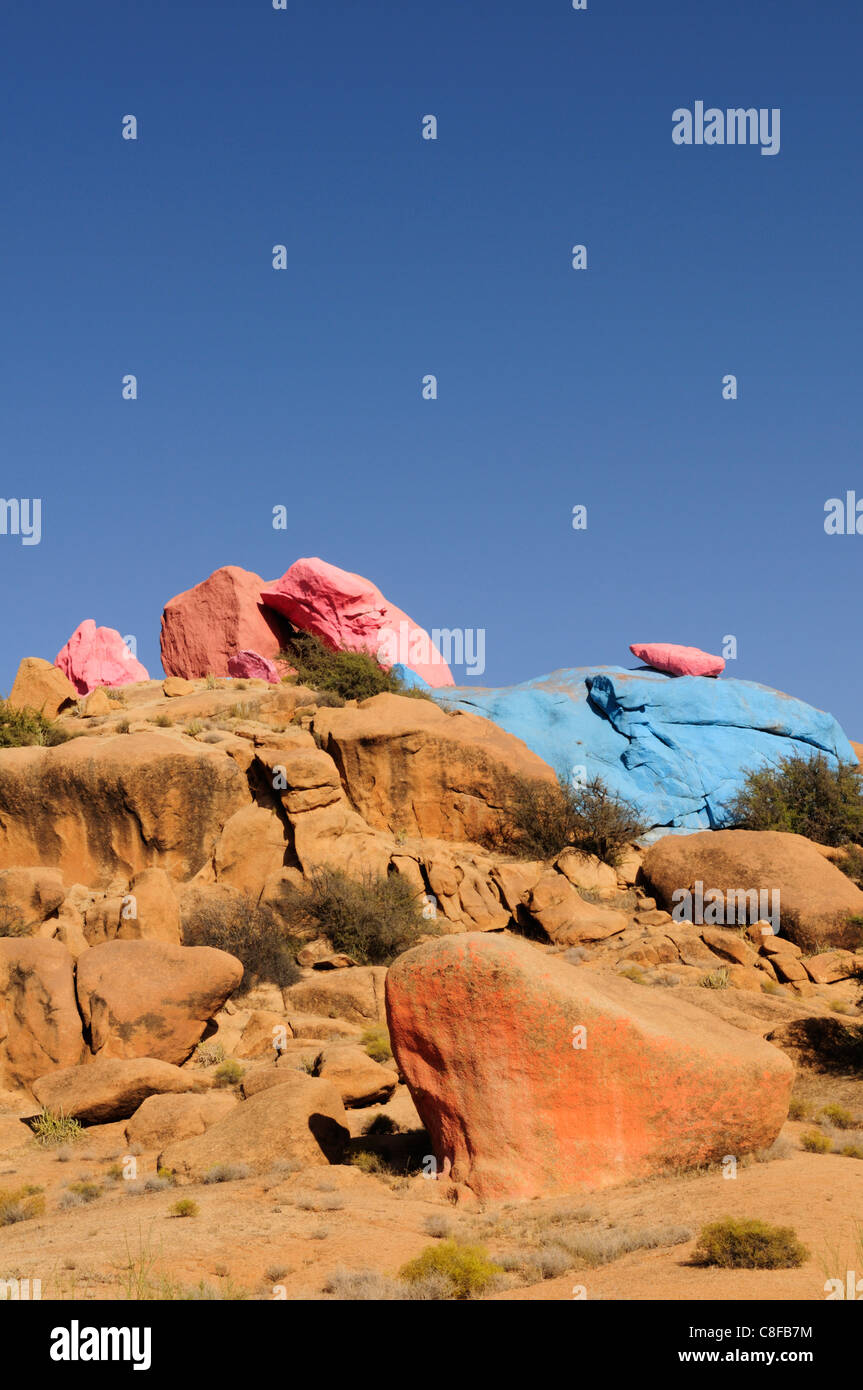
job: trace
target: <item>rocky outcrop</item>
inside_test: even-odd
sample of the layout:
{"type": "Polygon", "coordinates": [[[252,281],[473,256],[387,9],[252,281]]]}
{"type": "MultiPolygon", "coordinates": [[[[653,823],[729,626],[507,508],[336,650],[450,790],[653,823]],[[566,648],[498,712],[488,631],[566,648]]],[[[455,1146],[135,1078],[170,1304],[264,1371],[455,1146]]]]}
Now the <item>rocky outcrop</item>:
{"type": "Polygon", "coordinates": [[[753,682],[668,676],[652,671],[629,671],[616,667],[585,667],[558,671],[513,687],[497,690],[461,689],[437,692],[436,699],[445,706],[482,715],[521,740],[552,768],[579,769],[580,779],[601,778],[611,790],[640,809],[646,825],[706,829],[724,825],[729,804],[741,788],[747,772],[795,753],[807,757],[821,751],[833,767],[839,762],[856,763],[854,752],[835,718],[802,702],[753,682]]]}
{"type": "Polygon", "coordinates": [[[405,612],[389,602],[373,582],[316,558],[297,560],[279,581],[263,589],[262,600],[272,609],[288,618],[295,627],[318,636],[331,648],[365,652],[377,658],[386,668],[404,664],[431,687],[452,686],[452,672],[427,632],[411,620],[405,612]]]}
{"type": "Polygon", "coordinates": [[[387,1013],[394,1054],[432,1141],[438,1163],[483,1198],[532,1197],[569,1190],[589,1190],[769,1147],[785,1121],[793,1073],[788,1059],[758,1037],[735,1028],[662,990],[658,995],[624,979],[600,977],[521,941],[473,933],[442,938],[405,953],[392,965],[387,978],[387,1013]]]}
{"type": "Polygon", "coordinates": [[[284,645],[291,630],[276,610],[262,604],[261,595],[266,583],[259,575],[235,566],[227,566],[217,570],[201,583],[171,599],[163,610],[161,634],[162,664],[167,675],[193,679],[209,675],[228,676],[230,659],[242,651],[251,651],[272,662],[284,645]]]}
{"type": "Polygon", "coordinates": [[[702,884],[702,919],[711,926],[769,917],[777,932],[810,949],[857,944],[861,927],[849,923],[849,917],[863,914],[863,892],[810,841],[799,835],[768,831],[727,830],[682,836],[665,836],[648,849],[643,865],[643,874],[669,912],[676,903],[686,907],[682,893],[688,892],[695,911],[695,885],[702,884]],[[713,905],[708,898],[711,889],[722,896],[713,905]],[[778,904],[778,916],[770,916],[774,904],[778,904]]]}
{"type": "Polygon", "coordinates": [[[207,947],[186,947],[151,941],[111,941],[83,952],[78,958],[76,988],[81,1015],[90,1034],[90,1048],[95,1056],[122,1058],[148,1057],[176,1064],[186,1060],[202,1037],[208,1022],[242,981],[242,964],[227,952],[207,947]]]}
{"type": "Polygon", "coordinates": [[[142,733],[94,739],[79,738],[54,748],[29,747],[4,750],[0,756],[0,867],[45,866],[60,868],[67,880],[97,887],[119,876],[127,880],[146,867],[161,866],[175,879],[187,880],[212,858],[216,842],[228,817],[251,801],[248,783],[235,762],[217,750],[156,734],[142,733]]]}
{"type": "Polygon", "coordinates": [[[0,1085],[13,1086],[27,1085],[49,1070],[78,1064],[86,1054],[75,991],[73,958],[62,944],[53,940],[0,938],[0,1085]]]}
{"type": "Polygon", "coordinates": [[[78,691],[64,673],[51,663],[41,658],[29,657],[21,660],[9,697],[9,704],[16,708],[31,708],[49,720],[54,720],[63,710],[72,706],[78,698],[78,691]]]}
{"type": "Polygon", "coordinates": [[[197,1082],[192,1074],[168,1063],[150,1058],[122,1059],[92,1059],[85,1064],[52,1071],[33,1082],[31,1089],[40,1105],[55,1114],[60,1114],[90,1124],[99,1124],[129,1118],[148,1097],[157,1094],[192,1091],[197,1082]]]}
{"type": "Polygon", "coordinates": [[[100,686],[117,687],[136,682],[149,680],[148,672],[132,654],[118,631],[104,627],[97,628],[93,619],[86,619],[75,631],[56,657],[55,664],[82,696],[100,686]]]}
{"type": "Polygon", "coordinates": [[[382,694],[362,702],[357,708],[318,709],[314,719],[314,731],[334,760],[354,807],[371,827],[414,835],[461,841],[479,841],[499,830],[500,812],[507,799],[508,781],[513,775],[554,781],[554,773],[525,744],[489,721],[467,713],[447,714],[432,701],[382,694]]]}

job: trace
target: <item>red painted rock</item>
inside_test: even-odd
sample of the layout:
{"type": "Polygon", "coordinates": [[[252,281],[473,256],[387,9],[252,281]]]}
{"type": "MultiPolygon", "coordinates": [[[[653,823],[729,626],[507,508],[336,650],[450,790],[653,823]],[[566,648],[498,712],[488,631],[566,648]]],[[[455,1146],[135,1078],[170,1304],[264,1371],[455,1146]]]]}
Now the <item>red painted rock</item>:
{"type": "Polygon", "coordinates": [[[278,670],[275,664],[255,651],[243,650],[236,653],[228,659],[228,674],[233,677],[262,679],[274,684],[278,683],[280,678],[278,670]]]}
{"type": "Polygon", "coordinates": [[[471,933],[443,937],[402,954],[389,970],[386,987],[388,1023],[395,1057],[431,1139],[439,1165],[483,1198],[532,1197],[568,1190],[591,1190],[652,1175],[669,1168],[696,1166],[770,1146],[786,1118],[793,1071],[787,1057],[756,1035],[740,1030],[663,990],[655,992],[616,976],[600,976],[522,941],[471,933]]]}
{"type": "Polygon", "coordinates": [[[722,657],[713,655],[696,648],[664,643],[649,643],[647,644],[630,644],[630,650],[637,658],[655,669],[670,675],[717,676],[724,670],[725,661],[722,657]]]}
{"type": "Polygon", "coordinates": [[[287,617],[294,626],[319,636],[329,647],[368,652],[388,668],[398,663],[408,666],[434,688],[454,684],[450,670],[428,633],[411,620],[406,613],[389,602],[372,582],[360,576],[340,569],[318,558],[297,560],[279,581],[263,589],[262,600],[271,608],[287,617]]]}
{"type": "Polygon", "coordinates": [[[163,611],[161,637],[162,663],[166,674],[193,679],[208,675],[225,676],[229,674],[229,661],[237,652],[253,652],[271,662],[285,644],[290,631],[277,612],[263,606],[260,596],[266,582],[258,575],[235,566],[227,566],[217,570],[201,583],[171,599],[163,611]]]}
{"type": "Polygon", "coordinates": [[[81,623],[58,654],[54,663],[67,677],[79,694],[84,695],[99,686],[117,687],[136,682],[149,680],[149,674],[142,664],[134,657],[118,631],[104,627],[97,628],[94,620],[88,619],[81,623]]]}

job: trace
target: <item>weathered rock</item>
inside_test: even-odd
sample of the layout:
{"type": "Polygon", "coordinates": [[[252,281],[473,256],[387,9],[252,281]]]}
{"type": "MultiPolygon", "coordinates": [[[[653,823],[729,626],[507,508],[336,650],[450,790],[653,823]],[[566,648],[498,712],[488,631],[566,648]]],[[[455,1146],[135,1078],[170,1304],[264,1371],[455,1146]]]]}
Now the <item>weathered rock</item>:
{"type": "Polygon", "coordinates": [[[177,698],[196,692],[198,687],[194,681],[174,676],[168,676],[162,683],[163,692],[167,698],[177,698]]]}
{"type": "Polygon", "coordinates": [[[477,934],[444,937],[405,953],[394,962],[387,979],[387,1008],[394,1053],[430,1136],[439,1165],[449,1160],[453,1181],[466,1184],[483,1198],[532,1197],[569,1189],[593,1189],[757,1150],[772,1143],[785,1119],[793,1074],[789,1061],[755,1035],[735,1029],[666,991],[654,992],[619,978],[602,978],[517,940],[477,934]]]}
{"type": "Polygon", "coordinates": [[[276,1054],[276,1042],[280,1044],[292,1038],[292,1031],[284,1015],[267,1010],[253,1010],[245,1025],[235,1051],[237,1056],[244,1059],[268,1056],[274,1061],[276,1054]]]}
{"type": "Polygon", "coordinates": [[[293,1159],[303,1166],[324,1165],[339,1162],[348,1136],[345,1111],[337,1091],[330,1083],[286,1068],[284,1081],[245,1100],[203,1134],[168,1146],[159,1156],[159,1165],[194,1179],[203,1178],[211,1168],[222,1163],[246,1163],[256,1172],[267,1171],[278,1159],[293,1159]]]}
{"type": "Polygon", "coordinates": [[[748,967],[754,967],[757,959],[757,952],[737,935],[733,932],[716,928],[704,928],[701,933],[702,939],[710,949],[727,959],[741,966],[748,967]]]}
{"type": "Polygon", "coordinates": [[[252,801],[247,782],[237,765],[218,750],[157,734],[140,733],[101,738],[78,738],[56,747],[24,747],[4,750],[0,761],[0,868],[15,866],[49,866],[59,868],[68,880],[98,887],[157,864],[179,880],[189,879],[210,861],[225,822],[236,811],[252,801]]]}
{"type": "Polygon", "coordinates": [[[316,972],[314,977],[290,986],[283,991],[287,1013],[295,1035],[300,1036],[294,1018],[294,1012],[346,1020],[356,1023],[368,1023],[383,1022],[385,1017],[384,983],[387,971],[385,967],[369,966],[342,971],[316,972]]]}
{"type": "Polygon", "coordinates": [[[20,936],[33,934],[52,913],[56,912],[64,900],[65,892],[62,875],[57,869],[35,868],[12,868],[0,871],[0,937],[13,935],[20,936]]]}
{"type": "Polygon", "coordinates": [[[624,931],[630,923],[625,913],[586,901],[563,874],[549,870],[528,894],[527,908],[531,916],[556,944],[575,945],[589,941],[600,941],[624,931]]]}
{"type": "Polygon", "coordinates": [[[673,676],[716,677],[720,675],[726,665],[723,657],[710,654],[698,648],[665,643],[649,643],[647,644],[630,644],[630,650],[637,658],[652,668],[673,676]]]}
{"type": "Polygon", "coordinates": [[[859,928],[849,927],[850,916],[863,913],[863,893],[804,836],[772,831],[727,830],[663,837],[646,852],[643,871],[662,902],[671,910],[676,891],[692,891],[700,880],[706,901],[708,890],[716,889],[725,895],[724,920],[743,920],[739,914],[758,917],[761,903],[776,904],[775,893],[779,895],[782,934],[807,947],[856,943],[859,928]]]}
{"type": "Polygon", "coordinates": [[[224,1091],[210,1091],[203,1093],[167,1093],[151,1095],[138,1107],[126,1124],[125,1132],[128,1143],[140,1145],[146,1152],[161,1148],[167,1144],[202,1134],[215,1123],[224,1118],[238,1103],[236,1096],[224,1091]]]}
{"type": "Polygon", "coordinates": [[[150,1095],[190,1091],[197,1085],[193,1074],[163,1061],[146,1058],[125,1059],[113,1058],[99,1058],[82,1065],[70,1066],[50,1072],[32,1083],[31,1089],[39,1104],[50,1111],[89,1123],[98,1124],[129,1118],[150,1095]]]}
{"type": "Polygon", "coordinates": [[[262,599],[271,608],[288,618],[294,626],[317,635],[332,649],[340,648],[368,652],[388,668],[398,664],[407,666],[432,687],[452,686],[453,680],[449,667],[427,633],[410,619],[407,614],[388,601],[374,584],[358,575],[343,570],[317,558],[297,560],[281,579],[263,589],[262,599]]]}
{"type": "Polygon", "coordinates": [[[857,977],[863,964],[858,956],[846,951],[837,951],[809,957],[804,962],[805,968],[811,980],[817,984],[826,985],[857,977]]]}
{"type": "Polygon", "coordinates": [[[262,604],[260,594],[266,583],[260,576],[235,566],[228,566],[219,569],[193,588],[176,596],[167,603],[162,616],[161,645],[162,664],[167,674],[192,679],[208,675],[227,676],[229,659],[240,650],[251,650],[270,660],[276,657],[287,641],[290,629],[278,613],[262,604]]]}
{"type": "Polygon", "coordinates": [[[618,881],[616,871],[596,856],[570,848],[563,851],[556,860],[556,867],[574,886],[603,894],[615,894],[618,890],[618,881]]]}
{"type": "Polygon", "coordinates": [[[86,1053],[75,993],[73,957],[60,942],[38,938],[0,938],[0,1087],[26,1085],[46,1072],[78,1063],[86,1053]]]}
{"type": "Polygon", "coordinates": [[[21,660],[8,700],[14,708],[32,708],[51,721],[65,709],[70,708],[78,699],[78,692],[61,670],[51,663],[41,658],[29,657],[21,660]]]}
{"type": "Polygon", "coordinates": [[[335,761],[354,808],[374,828],[446,840],[479,842],[499,829],[501,811],[509,799],[512,775],[553,782],[554,772],[519,741],[489,722],[471,714],[449,715],[432,702],[383,693],[352,707],[317,710],[313,727],[335,761]]]}
{"type": "Polygon", "coordinates": [[[275,663],[257,652],[249,650],[244,650],[234,653],[228,660],[228,675],[237,678],[262,679],[271,684],[277,684],[280,679],[279,672],[275,663]]]}
{"type": "Polygon", "coordinates": [[[122,903],[117,933],[118,939],[160,941],[179,946],[181,929],[179,898],[173,881],[163,868],[153,867],[136,874],[122,903]]]}
{"type": "Polygon", "coordinates": [[[105,717],[111,714],[112,706],[103,686],[98,686],[85,698],[81,711],[82,717],[87,718],[105,717]]]}
{"type": "Polygon", "coordinates": [[[285,828],[275,812],[263,806],[253,803],[238,811],[227,821],[215,848],[214,863],[217,880],[226,883],[242,892],[257,898],[265,881],[284,866],[287,850],[285,828]]]}
{"type": "Polygon", "coordinates": [[[55,664],[80,694],[85,695],[98,686],[116,687],[136,682],[149,680],[149,674],[144,667],[132,654],[118,631],[104,627],[97,628],[94,620],[88,619],[80,624],[56,657],[55,664]]]}
{"type": "Polygon", "coordinates": [[[206,947],[184,947],[158,941],[116,941],[94,947],[78,956],[77,993],[81,1014],[90,1032],[92,1053],[107,1058],[149,1057],[177,1064],[186,1060],[202,1037],[208,1023],[241,981],[243,972],[240,962],[226,952],[206,947]]]}
{"type": "Polygon", "coordinates": [[[330,1043],[324,1046],[317,1064],[317,1075],[333,1084],[339,1093],[346,1108],[354,1108],[385,1103],[394,1093],[398,1080],[398,1075],[395,1069],[376,1062],[358,1045],[349,1043],[330,1043]]]}

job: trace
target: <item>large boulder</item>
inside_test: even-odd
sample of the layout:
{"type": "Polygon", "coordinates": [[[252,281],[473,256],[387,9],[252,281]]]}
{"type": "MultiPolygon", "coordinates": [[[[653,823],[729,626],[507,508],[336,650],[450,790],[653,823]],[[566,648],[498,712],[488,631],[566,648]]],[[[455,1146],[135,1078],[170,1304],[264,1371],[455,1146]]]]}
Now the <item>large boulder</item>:
{"type": "Polygon", "coordinates": [[[151,867],[136,874],[130,885],[129,893],[122,899],[117,935],[118,939],[164,941],[179,946],[181,938],[181,924],[179,898],[173,881],[163,868],[151,867]]]}
{"type": "MultiPolygon", "coordinates": [[[[659,899],[669,911],[689,907],[681,892],[691,893],[693,911],[697,911],[694,888],[700,881],[704,898],[710,890],[719,890],[725,900],[714,909],[731,924],[770,918],[775,930],[802,946],[812,949],[857,944],[861,927],[849,923],[849,918],[863,913],[863,892],[825,856],[817,845],[800,835],[771,831],[724,830],[681,836],[665,836],[650,847],[643,861],[643,874],[659,899]]],[[[709,898],[701,914],[708,925],[723,925],[722,917],[713,922],[709,898]]]]}
{"type": "Polygon", "coordinates": [[[358,575],[345,571],[318,558],[305,558],[296,561],[279,580],[263,589],[262,600],[272,609],[288,618],[295,627],[319,636],[330,648],[365,652],[375,657],[387,668],[397,665],[407,666],[432,687],[453,686],[453,679],[449,667],[431,637],[401,610],[389,602],[372,582],[358,575]]]}
{"type": "Polygon", "coordinates": [[[117,687],[136,682],[149,680],[149,674],[142,664],[134,657],[118,631],[104,627],[97,628],[94,620],[86,619],[78,627],[56,657],[55,664],[82,696],[99,686],[117,687]]]}
{"type": "Polygon", "coordinates": [[[82,1018],[90,1031],[90,1047],[95,1056],[123,1058],[148,1057],[179,1064],[186,1060],[202,1037],[209,1022],[242,980],[242,964],[226,952],[208,947],[184,947],[161,942],[113,940],[81,952],[77,964],[77,995],[82,1018]]]}
{"type": "Polygon", "coordinates": [[[26,747],[0,750],[0,867],[49,866],[62,870],[67,881],[100,887],[154,865],[162,867],[175,879],[188,880],[211,861],[217,840],[229,816],[252,801],[247,780],[233,759],[204,744],[187,744],[167,735],[140,733],[101,738],[78,738],[56,747],[26,747]]]}
{"type": "Polygon", "coordinates": [[[239,1102],[231,1092],[214,1090],[202,1093],[176,1092],[154,1094],[145,1099],[127,1122],[125,1129],[126,1140],[130,1144],[139,1144],[145,1152],[161,1148],[167,1144],[202,1134],[214,1124],[226,1116],[239,1102]]]}
{"type": "Polygon", "coordinates": [[[229,661],[238,651],[252,651],[271,662],[285,645],[290,629],[275,610],[263,606],[260,596],[266,582],[256,574],[235,566],[227,566],[217,570],[201,583],[171,599],[163,611],[161,633],[162,664],[167,675],[194,678],[229,675],[229,661]]]}
{"type": "Polygon", "coordinates": [[[57,666],[41,658],[28,657],[21,660],[8,700],[9,704],[16,708],[27,708],[35,710],[49,720],[55,719],[60,712],[74,704],[78,697],[78,690],[57,666]]]}
{"type": "Polygon", "coordinates": [[[0,938],[0,1087],[27,1085],[45,1072],[79,1063],[86,1052],[75,992],[73,957],[60,942],[41,938],[0,938]]]}
{"type": "Polygon", "coordinates": [[[309,1014],[367,1024],[382,1022],[385,1016],[385,989],[386,968],[381,966],[364,966],[350,969],[320,972],[283,990],[285,1006],[289,1021],[294,1013],[309,1014]]]}
{"type": "Polygon", "coordinates": [[[148,1097],[156,1094],[185,1092],[193,1089],[197,1083],[192,1074],[168,1063],[150,1058],[120,1059],[105,1058],[53,1071],[34,1081],[30,1088],[40,1105],[52,1112],[93,1124],[106,1123],[129,1118],[148,1097]]]}
{"type": "Polygon", "coordinates": [[[57,869],[33,868],[11,868],[0,871],[0,937],[31,935],[61,906],[66,895],[62,875],[57,869]]]}
{"type": "Polygon", "coordinates": [[[441,938],[405,953],[391,966],[387,980],[387,1011],[394,1054],[430,1136],[438,1163],[483,1198],[532,1197],[568,1190],[590,1190],[748,1153],[771,1145],[785,1120],[793,1073],[789,1060],[759,1037],[741,1031],[664,991],[652,991],[619,977],[602,977],[519,940],[472,933],[441,938]]]}
{"type": "Polygon", "coordinates": [[[245,1100],[201,1135],[169,1145],[159,1156],[159,1165],[189,1178],[200,1179],[219,1164],[243,1163],[257,1172],[267,1171],[279,1160],[292,1160],[304,1167],[339,1163],[348,1135],[345,1111],[337,1089],[328,1082],[286,1069],[283,1081],[245,1100]]]}
{"type": "Polygon", "coordinates": [[[601,778],[613,792],[637,806],[647,826],[674,826],[699,830],[721,825],[749,770],[774,765],[782,756],[823,754],[831,765],[858,762],[850,744],[834,717],[766,686],[744,681],[687,676],[675,677],[648,670],[628,671],[618,667],[585,667],[557,671],[513,687],[495,690],[471,688],[437,692],[436,699],[446,706],[482,715],[520,739],[551,767],[578,771],[581,779],[601,778]]]}
{"type": "Polygon", "coordinates": [[[506,804],[512,775],[553,782],[555,773],[521,741],[489,721],[470,713],[448,714],[431,701],[381,693],[353,708],[319,708],[314,717],[314,730],[337,765],[352,803],[370,826],[430,838],[477,841],[499,829],[501,808],[506,804]]]}
{"type": "Polygon", "coordinates": [[[347,1042],[342,1043],[334,1042],[324,1046],[317,1063],[316,1074],[336,1087],[346,1108],[362,1107],[386,1102],[393,1094],[398,1083],[398,1075],[394,1067],[382,1065],[370,1058],[361,1046],[347,1042]]]}

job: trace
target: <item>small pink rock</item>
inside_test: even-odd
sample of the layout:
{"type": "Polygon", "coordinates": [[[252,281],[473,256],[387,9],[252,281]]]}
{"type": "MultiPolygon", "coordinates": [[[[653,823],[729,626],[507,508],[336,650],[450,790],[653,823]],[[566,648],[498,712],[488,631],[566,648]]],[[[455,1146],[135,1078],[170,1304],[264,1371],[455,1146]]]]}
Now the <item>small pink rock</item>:
{"type": "Polygon", "coordinates": [[[406,613],[389,602],[372,582],[360,576],[340,569],[318,558],[305,558],[295,562],[280,580],[262,590],[261,599],[264,604],[287,617],[294,626],[319,636],[329,647],[366,652],[377,658],[385,668],[400,663],[411,668],[433,688],[454,685],[452,673],[428,633],[411,620],[406,613]]]}
{"type": "Polygon", "coordinates": [[[97,628],[94,620],[88,619],[81,623],[58,654],[54,663],[67,677],[82,696],[99,686],[116,687],[150,679],[148,672],[132,654],[118,631],[104,627],[97,628]]]}
{"type": "Polygon", "coordinates": [[[238,677],[262,679],[274,684],[278,683],[280,678],[276,667],[274,663],[256,652],[249,650],[238,651],[228,660],[228,674],[233,677],[238,677]]]}
{"type": "Polygon", "coordinates": [[[718,676],[725,667],[724,659],[696,648],[664,643],[630,644],[630,651],[640,660],[658,670],[670,675],[718,676]]]}

